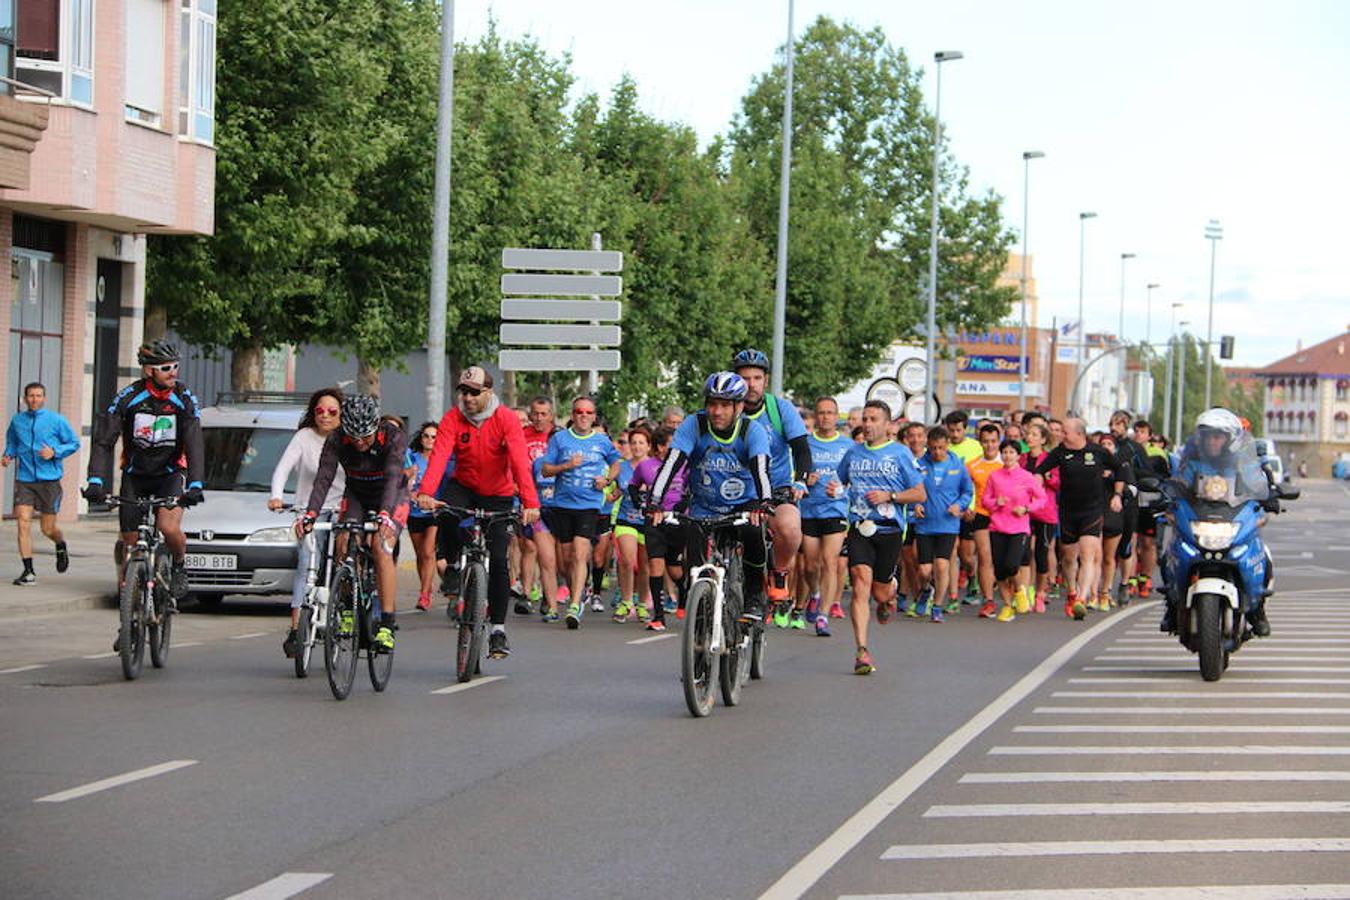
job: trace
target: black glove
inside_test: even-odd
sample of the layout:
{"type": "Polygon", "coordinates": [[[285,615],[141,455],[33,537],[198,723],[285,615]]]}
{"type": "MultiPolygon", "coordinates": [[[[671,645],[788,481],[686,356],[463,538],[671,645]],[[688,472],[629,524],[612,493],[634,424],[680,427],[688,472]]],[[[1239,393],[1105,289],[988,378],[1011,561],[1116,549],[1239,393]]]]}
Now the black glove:
{"type": "Polygon", "coordinates": [[[179,499],[179,505],[183,507],[191,507],[204,502],[204,497],[202,489],[198,487],[188,488],[179,499]]]}
{"type": "Polygon", "coordinates": [[[312,532],[317,517],[316,513],[308,510],[301,515],[297,521],[297,525],[303,534],[308,534],[312,532]]]}
{"type": "Polygon", "coordinates": [[[105,487],[102,483],[91,483],[82,492],[83,497],[91,504],[102,504],[106,502],[107,498],[107,493],[105,487]]]}

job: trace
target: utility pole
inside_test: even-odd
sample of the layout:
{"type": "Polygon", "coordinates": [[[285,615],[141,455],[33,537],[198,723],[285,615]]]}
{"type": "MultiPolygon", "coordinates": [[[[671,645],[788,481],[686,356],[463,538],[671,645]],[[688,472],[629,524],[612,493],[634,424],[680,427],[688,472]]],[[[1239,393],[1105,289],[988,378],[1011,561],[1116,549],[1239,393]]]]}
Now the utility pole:
{"type": "Polygon", "coordinates": [[[436,153],[434,174],[433,227],[428,314],[426,420],[438,422],[445,410],[444,391],[446,324],[446,308],[448,297],[448,273],[452,119],[453,113],[454,0],[443,0],[442,17],[436,153]]]}

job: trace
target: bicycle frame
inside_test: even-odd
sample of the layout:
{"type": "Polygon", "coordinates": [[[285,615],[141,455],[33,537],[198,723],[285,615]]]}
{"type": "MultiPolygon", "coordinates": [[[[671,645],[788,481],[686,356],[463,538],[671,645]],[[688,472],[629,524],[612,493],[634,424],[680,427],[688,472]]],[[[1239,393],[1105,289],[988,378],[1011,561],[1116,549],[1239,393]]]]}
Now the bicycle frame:
{"type": "MultiPolygon", "coordinates": [[[[711,640],[709,649],[712,654],[719,655],[725,652],[725,637],[724,618],[726,587],[726,556],[728,547],[734,548],[738,542],[738,538],[725,536],[730,530],[750,523],[748,516],[742,513],[723,516],[705,520],[689,519],[699,525],[709,543],[708,561],[693,568],[690,573],[690,583],[702,579],[711,579],[715,584],[711,640]]],[[[673,515],[669,521],[676,521],[673,515]]]]}

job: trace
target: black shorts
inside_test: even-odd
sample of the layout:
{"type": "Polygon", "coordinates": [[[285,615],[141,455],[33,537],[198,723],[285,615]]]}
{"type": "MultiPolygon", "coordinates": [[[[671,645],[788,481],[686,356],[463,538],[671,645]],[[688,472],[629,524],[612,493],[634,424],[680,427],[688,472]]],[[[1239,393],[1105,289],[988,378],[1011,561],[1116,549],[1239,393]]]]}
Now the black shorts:
{"type": "Polygon", "coordinates": [[[420,534],[425,532],[436,525],[436,520],[434,516],[414,516],[410,515],[407,521],[407,529],[410,534],[420,534]]]}
{"type": "Polygon", "coordinates": [[[1016,576],[1021,566],[1025,565],[1030,536],[1026,533],[1016,533],[990,532],[991,553],[995,577],[999,582],[1016,576]]]}
{"type": "Polygon", "coordinates": [[[141,520],[141,511],[134,501],[153,497],[165,498],[182,496],[186,489],[186,475],[182,470],[160,475],[123,474],[119,496],[124,503],[118,509],[120,531],[124,533],[137,532],[141,520]]]}
{"type": "Polygon", "coordinates": [[[936,559],[950,559],[955,546],[958,535],[954,533],[944,534],[918,534],[916,537],[918,549],[918,560],[920,564],[931,564],[936,559]]]}
{"type": "MultiPolygon", "coordinates": [[[[383,501],[383,488],[367,493],[348,485],[340,503],[338,517],[340,521],[351,522],[364,522],[367,513],[378,512],[383,501]]],[[[390,514],[395,524],[395,541],[409,520],[410,503],[405,494],[398,502],[390,514]]]]}
{"type": "Polygon", "coordinates": [[[1152,537],[1156,535],[1157,525],[1155,517],[1155,510],[1146,508],[1138,510],[1136,529],[1136,533],[1140,535],[1152,537]]]}
{"type": "Polygon", "coordinates": [[[910,547],[916,544],[917,538],[917,533],[911,523],[906,529],[902,543],[902,547],[910,547]]]}
{"type": "Polygon", "coordinates": [[[644,536],[645,546],[648,559],[654,560],[658,559],[666,561],[670,564],[677,564],[683,555],[684,539],[679,525],[663,522],[659,525],[644,524],[641,529],[644,536]]]}
{"type": "Polygon", "coordinates": [[[54,515],[59,513],[62,496],[62,489],[60,480],[28,482],[15,480],[12,504],[14,507],[29,506],[40,515],[54,515]]]}
{"type": "Polygon", "coordinates": [[[963,520],[961,524],[960,539],[964,541],[973,540],[974,531],[987,530],[990,526],[990,519],[988,515],[981,514],[977,514],[970,520],[963,520]]]}
{"type": "Polygon", "coordinates": [[[612,532],[614,525],[613,519],[609,513],[598,513],[596,521],[595,534],[597,539],[606,534],[612,532]]]}
{"type": "Polygon", "coordinates": [[[1105,538],[1117,537],[1122,535],[1124,531],[1124,517],[1123,513],[1113,513],[1109,508],[1103,513],[1102,522],[1102,536],[1105,538]]]}
{"type": "Polygon", "coordinates": [[[833,534],[844,533],[848,528],[848,521],[843,518],[802,518],[801,523],[803,536],[818,538],[833,534]]]}
{"type": "Polygon", "coordinates": [[[562,543],[570,543],[576,538],[584,538],[591,541],[595,541],[598,515],[594,509],[571,509],[559,507],[548,507],[543,511],[544,521],[557,540],[562,543]]]}
{"type": "Polygon", "coordinates": [[[898,531],[893,532],[875,533],[869,537],[862,536],[855,528],[849,532],[847,539],[849,566],[868,566],[872,571],[874,582],[883,583],[888,582],[894,577],[903,535],[898,531]]]}
{"type": "Polygon", "coordinates": [[[1060,507],[1060,544],[1067,546],[1076,544],[1081,536],[1101,538],[1103,531],[1103,513],[1099,510],[1077,511],[1070,511],[1060,507]]]}

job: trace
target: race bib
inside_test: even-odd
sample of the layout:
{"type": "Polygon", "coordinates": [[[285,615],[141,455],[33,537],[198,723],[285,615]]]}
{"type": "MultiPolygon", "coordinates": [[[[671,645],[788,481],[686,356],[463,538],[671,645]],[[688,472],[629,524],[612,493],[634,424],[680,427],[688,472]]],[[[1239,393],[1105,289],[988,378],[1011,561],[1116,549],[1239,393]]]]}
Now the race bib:
{"type": "Polygon", "coordinates": [[[175,446],[177,437],[176,430],[177,421],[175,416],[139,412],[134,415],[132,433],[133,441],[138,448],[146,450],[175,446]]]}
{"type": "Polygon", "coordinates": [[[740,500],[745,496],[746,490],[745,483],[739,479],[732,478],[724,481],[720,487],[720,494],[723,499],[729,502],[735,502],[740,500]]]}

